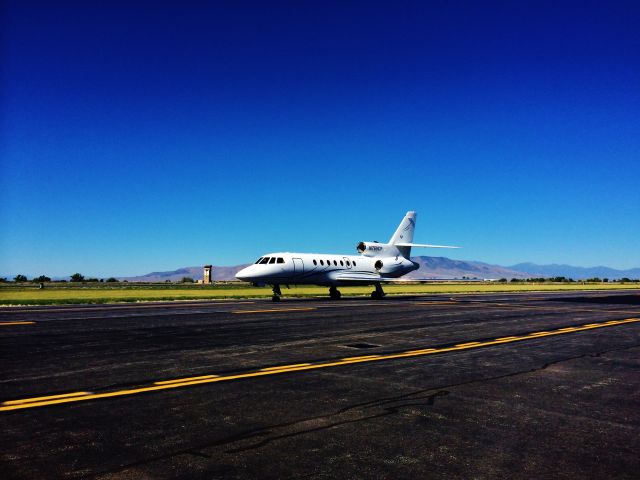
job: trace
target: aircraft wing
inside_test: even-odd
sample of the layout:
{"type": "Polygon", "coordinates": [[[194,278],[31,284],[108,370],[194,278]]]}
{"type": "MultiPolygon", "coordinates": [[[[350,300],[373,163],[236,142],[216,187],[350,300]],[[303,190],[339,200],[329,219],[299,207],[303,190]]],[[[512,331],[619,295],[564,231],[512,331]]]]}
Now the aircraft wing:
{"type": "Polygon", "coordinates": [[[345,271],[337,273],[333,276],[334,280],[346,283],[351,282],[355,283],[370,282],[384,282],[413,281],[408,279],[405,280],[400,278],[384,277],[378,274],[373,273],[369,272],[353,272],[345,271]]]}
{"type": "MultiPolygon", "coordinates": [[[[427,278],[415,279],[399,277],[384,277],[380,275],[369,272],[353,272],[346,271],[342,272],[337,272],[332,278],[340,282],[358,284],[356,283],[370,282],[393,283],[430,283],[459,281],[461,279],[445,278],[427,278]]],[[[464,281],[474,281],[470,279],[464,281]]],[[[475,281],[481,281],[479,278],[475,281]]]]}

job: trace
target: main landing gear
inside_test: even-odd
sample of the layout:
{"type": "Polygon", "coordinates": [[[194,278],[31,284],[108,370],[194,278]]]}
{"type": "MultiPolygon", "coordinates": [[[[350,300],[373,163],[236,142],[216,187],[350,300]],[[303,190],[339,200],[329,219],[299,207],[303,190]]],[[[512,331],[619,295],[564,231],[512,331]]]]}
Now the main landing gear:
{"type": "Polygon", "coordinates": [[[273,293],[272,300],[274,302],[279,302],[280,300],[280,296],[282,295],[279,284],[275,284],[272,289],[273,293]]]}
{"type": "Polygon", "coordinates": [[[334,300],[337,300],[341,298],[341,293],[335,286],[331,286],[329,290],[330,298],[334,300]]]}
{"type": "Polygon", "coordinates": [[[376,290],[374,290],[371,294],[371,298],[374,299],[381,299],[386,295],[383,290],[380,283],[376,283],[378,284],[375,284],[376,290]]]}

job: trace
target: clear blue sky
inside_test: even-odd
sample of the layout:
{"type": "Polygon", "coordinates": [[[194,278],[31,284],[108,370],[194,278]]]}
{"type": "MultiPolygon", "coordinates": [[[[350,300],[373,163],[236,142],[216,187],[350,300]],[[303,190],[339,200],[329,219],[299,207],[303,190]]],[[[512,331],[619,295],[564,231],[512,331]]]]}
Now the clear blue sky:
{"type": "Polygon", "coordinates": [[[358,240],[387,240],[407,210],[418,211],[416,242],[462,244],[462,251],[424,250],[420,253],[510,265],[522,261],[627,268],[640,266],[640,7],[638,1],[367,2],[37,2],[8,0],[3,6],[2,25],[0,176],[0,274],[55,275],[129,275],[203,264],[229,265],[252,261],[267,250],[354,252],[358,240]]]}

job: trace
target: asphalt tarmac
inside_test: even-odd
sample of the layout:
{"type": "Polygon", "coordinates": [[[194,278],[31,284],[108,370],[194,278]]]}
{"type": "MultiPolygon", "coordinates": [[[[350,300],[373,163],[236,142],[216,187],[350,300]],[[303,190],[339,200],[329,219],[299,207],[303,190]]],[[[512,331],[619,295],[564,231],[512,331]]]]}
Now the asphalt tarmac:
{"type": "Polygon", "coordinates": [[[3,479],[95,478],[99,479],[332,478],[366,479],[437,478],[638,478],[640,467],[640,293],[636,292],[545,293],[387,297],[380,301],[358,298],[268,301],[220,301],[88,306],[0,308],[0,427],[2,434],[0,474],[3,479]]]}

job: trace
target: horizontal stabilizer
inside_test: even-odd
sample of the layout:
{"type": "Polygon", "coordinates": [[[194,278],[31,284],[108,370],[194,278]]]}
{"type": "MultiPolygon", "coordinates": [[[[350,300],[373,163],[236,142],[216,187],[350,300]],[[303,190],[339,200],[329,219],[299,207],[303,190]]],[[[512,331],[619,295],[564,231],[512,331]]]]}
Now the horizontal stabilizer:
{"type": "Polygon", "coordinates": [[[445,248],[454,249],[461,248],[463,247],[455,246],[433,245],[429,244],[425,244],[405,243],[396,243],[395,246],[408,247],[414,247],[435,248],[445,248]]]}

